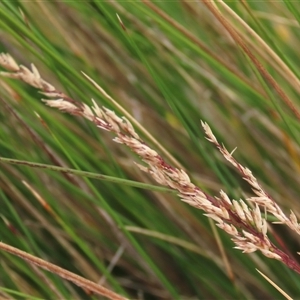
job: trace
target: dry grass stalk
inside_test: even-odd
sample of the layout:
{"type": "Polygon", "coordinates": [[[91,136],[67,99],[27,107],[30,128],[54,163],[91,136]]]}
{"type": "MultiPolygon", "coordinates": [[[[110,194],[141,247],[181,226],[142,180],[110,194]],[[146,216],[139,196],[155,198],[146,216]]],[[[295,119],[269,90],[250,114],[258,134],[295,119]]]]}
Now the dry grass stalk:
{"type": "Polygon", "coordinates": [[[256,68],[264,78],[274,89],[280,97],[293,113],[299,121],[300,119],[300,113],[298,109],[293,102],[285,92],[279,85],[272,76],[257,58],[246,44],[239,34],[232,25],[222,14],[213,1],[208,1],[202,0],[203,3],[218,20],[227,31],[234,40],[241,48],[243,51],[249,58],[252,62],[256,68]]]}
{"type": "Polygon", "coordinates": [[[238,201],[229,199],[228,195],[224,192],[220,191],[220,197],[212,197],[193,184],[185,171],[171,166],[154,150],[149,147],[138,135],[131,124],[125,117],[120,118],[112,111],[106,108],[100,108],[93,99],[92,107],[72,99],[57,90],[41,78],[36,68],[32,64],[32,71],[23,66],[17,66],[16,62],[7,54],[1,54],[0,59],[0,65],[12,72],[0,72],[1,75],[21,80],[41,90],[43,94],[56,100],[43,100],[47,105],[76,116],[81,116],[91,121],[99,128],[112,132],[116,135],[114,141],[127,146],[141,158],[145,165],[136,164],[140,169],[148,173],[160,184],[178,191],[181,200],[196,208],[204,210],[206,216],[214,220],[217,226],[232,236],[235,248],[247,253],[259,251],[267,257],[281,261],[296,272],[300,273],[300,267],[295,260],[272,243],[267,235],[267,220],[261,216],[259,206],[263,207],[277,218],[279,222],[285,224],[298,233],[300,233],[300,228],[294,212],[288,218],[270,196],[264,191],[250,171],[235,160],[225,147],[220,145],[207,124],[201,122],[208,140],[214,144],[228,161],[241,173],[243,177],[252,187],[256,197],[252,197],[246,200],[253,202],[255,207],[251,209],[243,200],[238,201]]]}
{"type": "Polygon", "coordinates": [[[93,282],[75,274],[59,267],[44,260],[36,257],[18,249],[4,243],[0,242],[0,249],[19,257],[28,262],[41,268],[51,272],[58,275],[63,278],[66,279],[83,288],[87,291],[102,295],[106,298],[114,300],[126,300],[127,298],[121,296],[94,282],[93,282]]]}
{"type": "Polygon", "coordinates": [[[292,298],[283,290],[274,282],[268,277],[260,271],[257,269],[256,269],[259,274],[266,280],[276,289],[287,299],[289,300],[293,300],[293,298],[292,298]]]}

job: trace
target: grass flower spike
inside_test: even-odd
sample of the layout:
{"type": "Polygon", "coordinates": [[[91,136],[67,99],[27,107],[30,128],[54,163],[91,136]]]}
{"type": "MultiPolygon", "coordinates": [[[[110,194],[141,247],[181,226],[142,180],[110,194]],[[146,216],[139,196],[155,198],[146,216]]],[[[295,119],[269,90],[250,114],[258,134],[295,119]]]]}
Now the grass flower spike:
{"type": "Polygon", "coordinates": [[[271,242],[267,234],[267,221],[262,215],[259,207],[265,209],[276,217],[280,223],[285,224],[299,234],[300,228],[294,212],[288,218],[280,208],[262,188],[249,169],[245,168],[235,160],[225,147],[219,144],[207,123],[201,122],[208,140],[216,146],[223,155],[240,173],[243,178],[251,185],[256,196],[246,200],[254,203],[254,209],[250,208],[245,201],[231,200],[225,192],[221,191],[219,197],[212,197],[193,184],[185,171],[171,166],[154,150],[149,147],[138,135],[129,121],[125,118],[120,118],[112,111],[104,107],[100,108],[94,100],[92,107],[72,99],[57,90],[50,84],[41,78],[36,68],[32,65],[30,70],[23,66],[18,66],[11,56],[7,54],[0,54],[0,65],[11,72],[1,72],[1,75],[21,80],[26,83],[41,90],[42,93],[51,99],[43,100],[45,104],[69,114],[83,117],[94,123],[97,127],[115,133],[114,141],[127,146],[140,157],[144,164],[136,164],[140,169],[149,174],[160,184],[176,190],[181,200],[194,207],[203,210],[206,216],[214,220],[217,226],[229,234],[235,244],[235,248],[247,253],[259,251],[267,257],[281,261],[296,272],[300,273],[300,267],[294,259],[271,242]]]}

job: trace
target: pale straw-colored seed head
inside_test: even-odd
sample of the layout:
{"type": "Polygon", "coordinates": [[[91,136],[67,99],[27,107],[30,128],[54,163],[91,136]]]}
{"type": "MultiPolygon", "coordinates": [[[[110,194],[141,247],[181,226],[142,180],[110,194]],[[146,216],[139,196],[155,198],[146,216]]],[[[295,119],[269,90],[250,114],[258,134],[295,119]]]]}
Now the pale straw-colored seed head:
{"type": "MultiPolygon", "coordinates": [[[[141,170],[150,174],[158,183],[169,187],[177,191],[181,200],[196,208],[204,210],[206,216],[214,220],[217,226],[229,234],[236,246],[235,248],[241,250],[245,253],[250,253],[259,250],[268,257],[281,260],[280,251],[275,251],[276,246],[271,243],[267,236],[267,222],[261,215],[259,206],[263,207],[277,218],[279,223],[285,224],[300,234],[300,226],[293,211],[288,218],[280,208],[258,183],[250,170],[242,166],[233,156],[233,152],[229,152],[224,145],[219,144],[208,124],[201,121],[207,139],[214,144],[221,153],[240,173],[244,180],[250,184],[256,196],[246,199],[255,203],[255,208],[251,210],[244,201],[231,200],[225,192],[220,191],[220,198],[213,198],[202,191],[190,181],[188,174],[183,170],[175,168],[167,164],[157,152],[143,142],[127,118],[116,116],[114,111],[104,107],[100,108],[92,98],[92,108],[84,103],[76,102],[57,90],[50,84],[41,78],[40,74],[35,66],[31,64],[31,70],[23,66],[18,66],[11,56],[7,54],[0,54],[0,65],[10,72],[0,72],[1,75],[21,80],[26,83],[41,90],[43,94],[50,98],[56,98],[56,100],[42,100],[49,106],[71,114],[79,115],[93,122],[98,128],[113,132],[116,136],[113,141],[128,146],[133,152],[137,154],[146,165],[136,164],[141,170]]],[[[108,99],[115,101],[92,80],[84,74],[108,99]]]]}
{"type": "MultiPolygon", "coordinates": [[[[0,56],[0,65],[7,70],[14,72],[16,72],[20,69],[18,65],[15,61],[9,54],[1,53],[0,56]]],[[[3,73],[2,76],[4,73],[3,71],[3,73]]]]}
{"type": "Polygon", "coordinates": [[[244,212],[241,206],[238,202],[239,201],[233,200],[232,202],[236,212],[240,218],[241,220],[245,221],[246,219],[245,213],[244,212]]]}
{"type": "Polygon", "coordinates": [[[70,102],[63,99],[51,100],[46,99],[42,99],[43,102],[47,105],[51,107],[56,108],[62,111],[68,112],[72,112],[78,109],[73,103],[70,103],[70,102]]]}
{"type": "Polygon", "coordinates": [[[230,205],[232,204],[230,199],[226,193],[222,190],[220,190],[220,195],[223,200],[230,205]]]}

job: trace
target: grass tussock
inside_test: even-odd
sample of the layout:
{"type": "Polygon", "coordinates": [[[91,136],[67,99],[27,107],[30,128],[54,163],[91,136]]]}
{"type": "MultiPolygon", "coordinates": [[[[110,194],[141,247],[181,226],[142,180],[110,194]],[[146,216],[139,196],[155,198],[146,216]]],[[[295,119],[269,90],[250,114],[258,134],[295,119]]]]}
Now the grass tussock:
{"type": "Polygon", "coordinates": [[[173,2],[93,2],[62,2],[2,3],[0,27],[3,40],[1,56],[1,138],[0,142],[2,219],[1,228],[2,237],[1,292],[3,297],[79,299],[96,298],[98,294],[113,299],[135,298],[142,299],[253,299],[296,298],[300,294],[297,281],[300,271],[298,254],[299,214],[298,200],[300,171],[299,148],[299,71],[297,57],[299,19],[296,4],[289,2],[173,2]]]}

